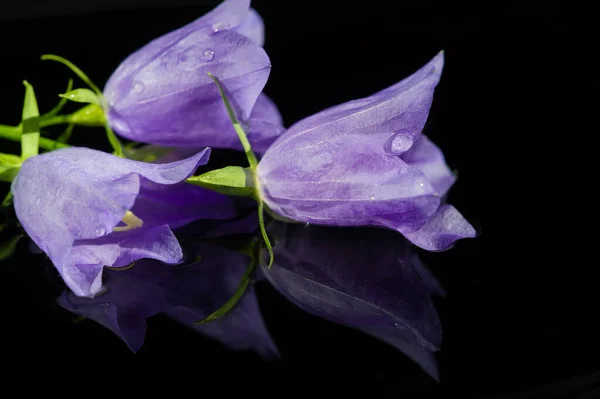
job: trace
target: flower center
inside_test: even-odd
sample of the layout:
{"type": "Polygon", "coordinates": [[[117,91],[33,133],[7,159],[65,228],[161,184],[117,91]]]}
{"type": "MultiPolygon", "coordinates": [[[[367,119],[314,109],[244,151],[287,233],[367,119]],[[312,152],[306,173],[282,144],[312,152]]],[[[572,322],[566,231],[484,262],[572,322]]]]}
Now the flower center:
{"type": "Polygon", "coordinates": [[[113,231],[120,232],[128,231],[133,229],[138,228],[143,226],[143,220],[134,215],[131,211],[127,211],[122,220],[125,226],[118,226],[113,229],[113,231]]]}

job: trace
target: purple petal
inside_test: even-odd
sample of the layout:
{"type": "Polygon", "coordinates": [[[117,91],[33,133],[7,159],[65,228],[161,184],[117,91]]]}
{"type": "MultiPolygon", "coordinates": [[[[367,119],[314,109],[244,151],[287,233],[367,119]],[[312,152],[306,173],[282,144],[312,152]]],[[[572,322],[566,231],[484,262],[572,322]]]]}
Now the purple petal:
{"type": "Polygon", "coordinates": [[[240,25],[235,28],[235,31],[249,38],[261,47],[264,46],[264,31],[265,31],[263,19],[257,11],[251,8],[250,7],[248,14],[246,18],[240,25]]]}
{"type": "Polygon", "coordinates": [[[103,265],[109,265],[117,267],[125,266],[139,259],[154,259],[171,264],[180,263],[183,259],[183,252],[177,239],[167,224],[158,227],[136,229],[125,232],[119,232],[94,240],[79,240],[75,242],[64,265],[54,264],[67,285],[76,295],[91,298],[98,294],[102,291],[102,271],[103,265]]]}
{"type": "Polygon", "coordinates": [[[417,169],[425,175],[435,190],[439,195],[444,196],[455,182],[456,178],[445,162],[445,158],[441,150],[428,138],[424,135],[420,135],[413,145],[408,151],[401,155],[401,159],[413,168],[417,169]]]}
{"type": "Polygon", "coordinates": [[[262,92],[256,102],[251,114],[249,123],[250,127],[247,133],[248,138],[252,144],[252,149],[258,154],[263,154],[284,131],[283,120],[281,115],[277,107],[273,101],[262,92]]]}
{"type": "Polygon", "coordinates": [[[421,69],[397,84],[369,97],[330,108],[293,125],[268,149],[258,166],[259,189],[267,206],[277,214],[297,221],[336,226],[381,226],[405,233],[417,230],[431,217],[440,205],[440,194],[425,172],[398,157],[409,150],[423,129],[443,65],[443,53],[440,53],[421,69]]]}
{"type": "Polygon", "coordinates": [[[457,240],[464,238],[472,238],[476,237],[476,231],[469,222],[467,222],[457,209],[450,205],[443,205],[438,210],[419,230],[404,234],[406,238],[419,247],[432,251],[441,251],[450,249],[457,240]]]}
{"type": "Polygon", "coordinates": [[[405,329],[411,331],[416,342],[427,350],[435,350],[441,345],[441,331],[438,318],[430,297],[418,273],[409,262],[411,255],[405,241],[399,241],[392,232],[381,229],[337,229],[281,223],[271,223],[268,230],[275,243],[275,263],[271,269],[262,267],[263,274],[280,292],[306,311],[338,323],[369,332],[374,330],[385,331],[389,334],[398,328],[400,337],[406,338],[405,329]]]}
{"type": "Polygon", "coordinates": [[[145,224],[154,225],[168,224],[171,228],[175,229],[198,219],[233,219],[237,214],[233,200],[229,197],[210,190],[184,183],[168,186],[153,183],[146,180],[142,182],[136,203],[131,211],[143,220],[145,224]]]}
{"type": "Polygon", "coordinates": [[[259,22],[255,13],[248,13],[249,1],[227,0],[211,12],[188,25],[151,42],[127,58],[109,79],[104,90],[109,105],[108,118],[111,125],[118,134],[135,141],[172,146],[205,146],[241,149],[241,144],[231,124],[217,88],[208,73],[214,74],[228,89],[233,101],[240,110],[240,119],[247,120],[269,76],[270,64],[268,56],[256,40],[260,39],[259,22]],[[238,32],[249,34],[250,38],[238,32]]]}

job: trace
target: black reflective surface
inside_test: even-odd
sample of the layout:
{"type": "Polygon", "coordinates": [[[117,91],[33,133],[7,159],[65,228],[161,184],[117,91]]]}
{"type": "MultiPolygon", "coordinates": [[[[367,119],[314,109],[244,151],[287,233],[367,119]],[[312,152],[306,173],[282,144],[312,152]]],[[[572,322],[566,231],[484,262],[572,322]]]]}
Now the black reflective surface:
{"type": "MultiPolygon", "coordinates": [[[[158,381],[176,388],[195,390],[245,388],[287,396],[298,388],[346,390],[368,389],[372,393],[474,397],[564,397],[571,393],[595,396],[597,357],[596,333],[585,313],[590,303],[571,294],[568,259],[556,273],[537,254],[548,250],[520,237],[533,235],[532,221],[519,228],[512,221],[492,222],[508,205],[497,197],[514,197],[513,192],[524,183],[493,178],[500,162],[490,162],[491,147],[516,145],[503,140],[509,128],[532,140],[543,136],[519,123],[522,114],[547,116],[546,97],[564,92],[548,89],[548,83],[558,79],[569,58],[562,52],[569,25],[557,4],[478,7],[422,2],[399,5],[399,10],[385,2],[331,4],[331,10],[321,2],[254,1],[253,5],[266,20],[266,49],[274,66],[265,92],[277,103],[287,125],[332,105],[371,94],[402,79],[443,48],[446,52],[444,75],[436,93],[426,133],[443,149],[448,164],[461,174],[448,199],[483,233],[478,239],[461,241],[451,251],[433,254],[418,250],[401,256],[411,267],[406,271],[419,287],[396,292],[395,304],[412,305],[413,312],[402,319],[429,342],[437,339],[424,309],[437,313],[442,332],[441,350],[433,355],[438,363],[440,383],[431,378],[430,354],[407,350],[388,330],[400,321],[372,322],[372,310],[362,310],[361,317],[333,314],[334,306],[307,306],[297,278],[260,274],[251,288],[252,296],[233,323],[194,328],[183,325],[206,314],[213,304],[193,290],[197,285],[216,292],[210,301],[219,302],[236,284],[216,275],[216,284],[192,267],[180,276],[161,275],[158,281],[137,278],[133,270],[112,273],[122,295],[112,301],[125,315],[120,325],[104,315],[110,310],[69,298],[60,279],[44,255],[31,255],[27,240],[21,240],[16,255],[0,265],[0,307],[2,311],[2,360],[11,367],[10,375],[51,376],[60,387],[69,379],[102,386],[124,375],[138,387],[151,387],[158,381]],[[447,295],[431,295],[437,290],[429,272],[438,280],[447,295]],[[137,346],[145,323],[144,343],[134,355],[129,347],[137,346]],[[365,332],[364,324],[387,327],[365,332]],[[65,308],[90,317],[84,321],[65,308]],[[411,357],[421,360],[422,369],[411,357]]],[[[151,39],[180,26],[209,10],[211,5],[158,7],[99,12],[100,6],[76,16],[1,21],[0,30],[3,45],[1,123],[17,123],[21,108],[23,78],[35,84],[39,103],[51,108],[70,75],[59,66],[40,63],[39,54],[58,53],[82,67],[97,82],[104,82],[124,57],[151,39]]],[[[345,254],[342,243],[362,238],[341,231],[321,234],[316,228],[300,226],[284,227],[275,223],[269,227],[282,236],[277,250],[288,266],[305,270],[336,270],[371,260],[403,248],[386,234],[371,246],[351,245],[345,254]],[[330,258],[335,269],[324,268],[330,258]]],[[[234,240],[236,250],[252,237],[243,235],[214,245],[220,250],[203,250],[232,270],[229,278],[244,270],[245,260],[223,262],[234,240]]],[[[108,150],[102,130],[80,129],[73,143],[108,150]]],[[[215,151],[211,163],[217,167],[241,161],[238,153],[215,151]]],[[[345,288],[358,286],[351,281],[369,281],[368,269],[359,270],[345,288]]],[[[10,152],[18,146],[2,141],[2,152],[10,152]]],[[[400,315],[406,308],[389,305],[400,315]]]]}

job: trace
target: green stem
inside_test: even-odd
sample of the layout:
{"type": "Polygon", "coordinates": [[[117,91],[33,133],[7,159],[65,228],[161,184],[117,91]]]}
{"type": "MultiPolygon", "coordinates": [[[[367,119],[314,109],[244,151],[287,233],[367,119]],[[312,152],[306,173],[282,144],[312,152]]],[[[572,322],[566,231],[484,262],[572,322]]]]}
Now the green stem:
{"type": "MultiPolygon", "coordinates": [[[[19,142],[21,141],[22,131],[20,126],[14,126],[0,125],[0,138],[2,138],[14,141],[19,142]]],[[[65,148],[70,147],[69,145],[52,140],[44,137],[39,137],[39,146],[44,149],[49,150],[53,150],[61,148],[65,148]]]]}

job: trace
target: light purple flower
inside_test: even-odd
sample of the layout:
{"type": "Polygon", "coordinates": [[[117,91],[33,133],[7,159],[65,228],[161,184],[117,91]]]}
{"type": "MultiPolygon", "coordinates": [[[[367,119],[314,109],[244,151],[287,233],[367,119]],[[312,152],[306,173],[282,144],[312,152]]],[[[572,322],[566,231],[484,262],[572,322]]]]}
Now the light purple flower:
{"type": "Polygon", "coordinates": [[[50,152],[30,158],[24,162],[12,186],[16,214],[24,229],[41,250],[48,255],[70,289],[78,296],[92,297],[102,291],[102,272],[104,266],[124,266],[137,259],[150,258],[173,264],[182,261],[182,250],[171,229],[201,218],[222,219],[234,217],[236,212],[228,197],[183,182],[200,165],[204,165],[208,160],[210,152],[208,148],[189,158],[175,162],[159,164],[145,163],[121,158],[96,150],[75,147],[50,152]]]}
{"type": "Polygon", "coordinates": [[[270,61],[262,46],[264,39],[264,28],[261,17],[250,7],[250,0],[226,0],[215,9],[191,23],[154,40],[127,57],[109,79],[104,89],[104,95],[108,104],[107,114],[109,123],[118,134],[134,141],[172,146],[231,148],[238,149],[242,148],[230,122],[216,86],[208,75],[209,71],[226,84],[231,97],[250,132],[250,140],[258,152],[264,151],[283,130],[278,110],[266,96],[261,94],[270,73],[270,61]]]}
{"type": "Polygon", "coordinates": [[[265,326],[259,309],[254,290],[250,287],[235,307],[225,316],[209,323],[198,325],[193,324],[211,314],[234,294],[249,261],[247,257],[214,244],[196,243],[190,250],[191,259],[198,255],[201,259],[194,263],[170,266],[151,260],[144,260],[137,263],[129,270],[121,271],[106,270],[106,292],[94,299],[77,297],[70,292],[64,292],[59,299],[60,306],[74,313],[94,320],[112,331],[124,341],[133,352],[138,351],[143,346],[146,330],[146,318],[163,313],[202,334],[218,341],[234,350],[254,350],[267,360],[278,356],[278,351],[265,326]]]}
{"type": "Polygon", "coordinates": [[[264,266],[260,269],[268,281],[280,292],[303,310],[331,321],[357,329],[373,336],[397,348],[418,364],[434,378],[438,380],[438,371],[434,353],[441,345],[441,326],[430,295],[443,292],[434,276],[424,268],[406,239],[399,242],[393,231],[370,228],[335,228],[285,223],[272,221],[267,229],[274,241],[275,261],[271,268],[264,266]]]}
{"type": "Polygon", "coordinates": [[[433,251],[448,249],[457,239],[475,236],[475,231],[453,206],[442,204],[442,198],[454,182],[455,178],[447,166],[442,153],[428,138],[421,134],[427,119],[435,88],[441,76],[444,59],[441,53],[414,74],[394,85],[371,96],[332,107],[296,123],[274,142],[259,163],[257,172],[260,194],[267,206],[276,214],[296,221],[335,226],[380,226],[398,231],[415,244],[425,249],[433,251]]]}

